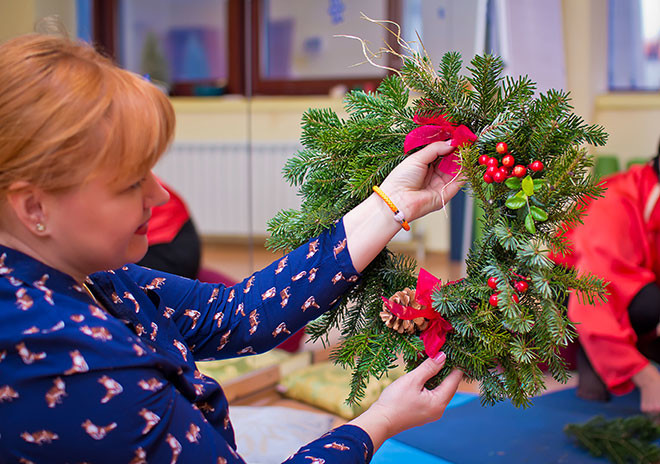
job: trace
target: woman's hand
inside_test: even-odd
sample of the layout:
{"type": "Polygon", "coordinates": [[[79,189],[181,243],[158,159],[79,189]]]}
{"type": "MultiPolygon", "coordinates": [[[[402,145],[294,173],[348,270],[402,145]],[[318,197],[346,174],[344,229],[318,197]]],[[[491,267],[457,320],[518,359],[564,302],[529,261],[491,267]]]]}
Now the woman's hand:
{"type": "Polygon", "coordinates": [[[632,377],[633,383],[636,384],[640,391],[641,403],[640,408],[643,413],[652,414],[660,414],[660,373],[656,367],[650,362],[646,367],[632,377]]]}
{"type": "MultiPolygon", "coordinates": [[[[436,164],[441,157],[449,155],[455,149],[447,142],[436,142],[406,157],[390,174],[381,185],[381,189],[386,193],[409,222],[441,208],[456,194],[463,184],[462,180],[437,171],[436,164]]],[[[355,269],[360,273],[386,245],[397,232],[401,230],[401,226],[395,219],[394,215],[385,202],[374,193],[344,216],[344,222],[350,255],[355,269]]]]}
{"type": "Polygon", "coordinates": [[[446,407],[456,391],[462,376],[462,371],[454,370],[433,390],[426,389],[424,385],[429,379],[438,373],[445,363],[445,355],[441,351],[436,359],[429,358],[412,371],[399,378],[384,390],[379,398],[369,409],[349,423],[360,427],[369,434],[376,449],[388,438],[412,427],[419,426],[438,419],[442,416],[446,407]]]}
{"type": "Polygon", "coordinates": [[[403,213],[408,221],[414,220],[434,211],[441,209],[460,189],[465,182],[462,178],[443,173],[436,169],[437,162],[443,157],[451,154],[455,148],[448,142],[435,142],[408,156],[391,172],[381,185],[381,189],[386,193],[403,213]]]}

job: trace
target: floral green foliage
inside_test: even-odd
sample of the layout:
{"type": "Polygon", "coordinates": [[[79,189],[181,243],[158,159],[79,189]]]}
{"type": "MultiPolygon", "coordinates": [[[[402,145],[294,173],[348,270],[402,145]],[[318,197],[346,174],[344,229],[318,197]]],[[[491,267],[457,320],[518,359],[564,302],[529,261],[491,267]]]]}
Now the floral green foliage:
{"type": "MultiPolygon", "coordinates": [[[[559,237],[562,224],[579,222],[584,202],[602,195],[602,189],[589,172],[593,162],[582,144],[604,145],[607,136],[599,126],[588,125],[572,112],[567,93],[552,90],[535,98],[535,85],[526,77],[504,78],[502,59],[489,55],[474,57],[464,77],[459,53],[447,53],[436,72],[425,57],[414,54],[405,58],[399,73],[385,78],[375,93],[354,91],[345,98],[346,120],[329,110],[308,110],[303,117],[303,149],[286,163],[284,177],[299,190],[302,201],[301,209],[282,211],[269,222],[269,247],[280,250],[292,249],[326,228],[371,194],[372,185],[378,185],[403,158],[403,139],[414,127],[413,114],[431,115],[444,114],[454,123],[467,125],[478,137],[476,144],[460,149],[463,176],[468,179],[473,197],[484,209],[482,238],[474,244],[467,259],[467,278],[441,287],[434,292],[434,308],[454,326],[442,349],[447,353],[447,365],[428,385],[434,386],[454,368],[461,368],[469,379],[480,381],[482,402],[489,405],[509,397],[516,406],[529,406],[531,397],[543,391],[544,383],[540,363],[546,364],[555,380],[567,380],[566,364],[558,352],[574,338],[576,332],[567,317],[563,301],[571,290],[590,303],[605,298],[604,284],[600,279],[558,266],[548,258],[548,251],[566,251],[568,245],[559,237]],[[494,148],[498,142],[506,142],[517,163],[526,166],[538,159],[545,169],[506,183],[487,184],[482,180],[486,166],[478,165],[478,157],[484,154],[501,159],[494,148]],[[485,283],[490,276],[498,280],[498,306],[490,306],[489,299],[493,292],[485,283]],[[514,282],[524,275],[530,287],[514,302],[514,282]]],[[[385,249],[364,272],[361,280],[343,301],[308,327],[312,337],[324,339],[330,329],[339,328],[344,340],[334,353],[335,361],[354,370],[350,401],[359,401],[369,376],[381,377],[401,354],[411,370],[423,360],[423,346],[417,335],[397,334],[380,322],[381,296],[388,297],[405,287],[415,288],[416,262],[385,249]]]]}
{"type": "Polygon", "coordinates": [[[564,431],[568,436],[573,438],[577,444],[586,449],[593,455],[597,457],[605,456],[611,462],[617,464],[652,464],[660,462],[660,446],[656,443],[660,436],[660,427],[657,423],[657,418],[641,415],[637,415],[623,418],[607,419],[601,416],[595,417],[583,424],[569,424],[565,426],[564,431]]]}

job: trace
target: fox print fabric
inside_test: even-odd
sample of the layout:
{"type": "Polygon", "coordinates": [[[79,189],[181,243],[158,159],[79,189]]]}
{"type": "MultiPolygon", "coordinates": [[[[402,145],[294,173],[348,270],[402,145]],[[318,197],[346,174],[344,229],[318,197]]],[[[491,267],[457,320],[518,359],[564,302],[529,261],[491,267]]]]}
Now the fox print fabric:
{"type": "MultiPolygon", "coordinates": [[[[91,275],[83,285],[64,274],[13,249],[0,246],[0,463],[200,463],[242,463],[229,417],[228,402],[219,384],[196,369],[195,361],[248,355],[267,351],[333,306],[359,277],[350,260],[342,221],[330,230],[232,287],[203,283],[133,265],[91,275]]],[[[302,447],[287,463],[368,463],[373,452],[370,437],[358,427],[345,425],[302,447]]]]}

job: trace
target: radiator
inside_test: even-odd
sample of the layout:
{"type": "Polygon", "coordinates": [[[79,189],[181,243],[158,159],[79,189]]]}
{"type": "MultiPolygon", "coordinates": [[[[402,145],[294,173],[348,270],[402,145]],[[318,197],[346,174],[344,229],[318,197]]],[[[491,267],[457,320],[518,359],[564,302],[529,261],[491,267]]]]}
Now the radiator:
{"type": "Polygon", "coordinates": [[[157,175],[179,192],[188,205],[192,216],[201,234],[207,236],[266,236],[266,222],[282,209],[299,208],[300,202],[295,189],[283,180],[282,169],[286,161],[302,147],[298,142],[256,142],[249,146],[246,142],[234,143],[213,141],[195,142],[174,142],[153,170],[157,175]]]}

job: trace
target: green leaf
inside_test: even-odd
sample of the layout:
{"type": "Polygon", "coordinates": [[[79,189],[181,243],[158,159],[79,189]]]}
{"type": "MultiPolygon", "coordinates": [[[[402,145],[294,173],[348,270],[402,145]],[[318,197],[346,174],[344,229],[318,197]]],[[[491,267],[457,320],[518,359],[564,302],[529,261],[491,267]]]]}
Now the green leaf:
{"type": "Polygon", "coordinates": [[[519,178],[517,177],[511,177],[507,179],[506,178],[505,185],[508,187],[513,190],[520,189],[521,187],[521,182],[519,178]]]}
{"type": "Polygon", "coordinates": [[[531,206],[530,209],[530,213],[534,220],[541,222],[547,221],[548,217],[548,216],[547,212],[540,208],[535,206],[531,206]]]}
{"type": "Polygon", "coordinates": [[[514,196],[506,200],[505,204],[508,208],[513,209],[519,209],[523,207],[527,203],[525,199],[517,196],[514,196]]]}
{"type": "Polygon", "coordinates": [[[542,209],[545,208],[545,204],[540,201],[535,194],[534,196],[530,197],[531,202],[532,202],[540,208],[542,209]]]}
{"type": "Polygon", "coordinates": [[[546,179],[535,179],[533,182],[534,185],[533,186],[534,192],[538,192],[540,190],[544,187],[547,186],[548,182],[546,179]]]}
{"type": "Polygon", "coordinates": [[[525,218],[525,226],[528,231],[533,234],[535,234],[536,230],[534,220],[531,214],[527,214],[525,218]]]}
{"type": "Polygon", "coordinates": [[[534,194],[534,181],[530,175],[527,175],[522,181],[522,189],[526,195],[531,196],[534,194]]]}
{"type": "Polygon", "coordinates": [[[514,196],[517,198],[521,198],[525,200],[526,201],[528,197],[525,193],[524,191],[520,190],[514,196]]]}

